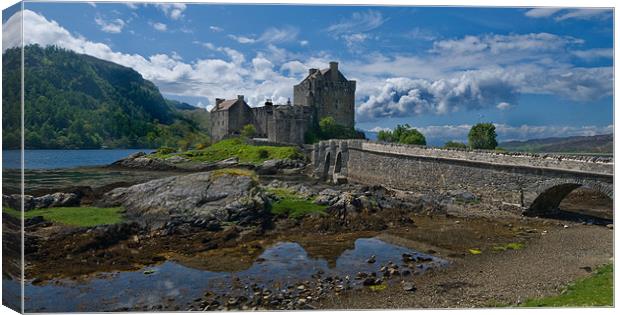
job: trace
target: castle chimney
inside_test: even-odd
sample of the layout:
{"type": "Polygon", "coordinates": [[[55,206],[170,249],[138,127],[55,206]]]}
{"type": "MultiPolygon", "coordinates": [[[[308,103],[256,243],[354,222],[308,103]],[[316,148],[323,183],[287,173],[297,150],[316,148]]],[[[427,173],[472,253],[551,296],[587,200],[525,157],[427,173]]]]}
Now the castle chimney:
{"type": "Polygon", "coordinates": [[[272,100],[270,99],[266,99],[265,104],[264,102],[265,106],[272,106],[273,104],[272,100]]]}
{"type": "Polygon", "coordinates": [[[336,81],[337,80],[339,76],[338,75],[338,62],[333,61],[329,63],[330,71],[331,69],[331,76],[332,80],[336,81]]]}
{"type": "Polygon", "coordinates": [[[244,101],[244,95],[237,95],[238,100],[243,101],[244,101]]]}
{"type": "Polygon", "coordinates": [[[215,100],[215,108],[218,109],[219,109],[219,106],[224,100],[225,99],[217,98],[215,100]]]}
{"type": "Polygon", "coordinates": [[[312,75],[318,71],[318,69],[314,68],[310,68],[309,71],[309,75],[312,75]]]}

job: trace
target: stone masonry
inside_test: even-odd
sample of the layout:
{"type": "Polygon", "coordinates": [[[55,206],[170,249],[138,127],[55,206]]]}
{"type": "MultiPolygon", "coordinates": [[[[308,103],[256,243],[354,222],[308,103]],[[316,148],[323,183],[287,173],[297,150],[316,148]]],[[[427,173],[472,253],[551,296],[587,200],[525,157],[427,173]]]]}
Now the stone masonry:
{"type": "Polygon", "coordinates": [[[379,184],[392,188],[404,190],[432,192],[442,194],[450,191],[466,189],[479,196],[482,202],[500,205],[507,204],[520,207],[530,213],[539,213],[557,208],[562,199],[573,190],[583,186],[599,192],[613,199],[613,161],[604,159],[592,158],[574,158],[562,156],[506,153],[429,148],[416,146],[377,143],[360,140],[329,140],[313,145],[310,151],[315,176],[337,182],[344,180],[372,185],[379,184]]]}

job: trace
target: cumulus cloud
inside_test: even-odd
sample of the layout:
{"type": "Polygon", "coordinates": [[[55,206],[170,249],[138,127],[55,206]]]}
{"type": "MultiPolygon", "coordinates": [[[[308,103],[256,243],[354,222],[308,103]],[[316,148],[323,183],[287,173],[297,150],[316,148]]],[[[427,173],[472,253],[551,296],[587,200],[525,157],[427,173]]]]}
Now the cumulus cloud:
{"type": "Polygon", "coordinates": [[[406,78],[388,78],[380,89],[379,93],[371,95],[368,99],[358,107],[358,116],[361,121],[384,117],[402,117],[418,115],[428,113],[443,114],[463,110],[479,109],[495,105],[499,102],[516,100],[517,93],[516,88],[505,78],[492,72],[467,72],[457,77],[432,81],[420,79],[414,80],[406,78]]]}
{"type": "Polygon", "coordinates": [[[309,41],[307,40],[302,40],[298,43],[302,46],[305,46],[309,44],[309,41]]]}
{"type": "Polygon", "coordinates": [[[593,19],[609,19],[612,15],[612,10],[608,9],[598,9],[594,8],[574,9],[552,8],[534,8],[536,9],[531,9],[525,12],[525,15],[532,18],[544,18],[553,17],[557,21],[562,21],[572,19],[580,19],[584,20],[593,19]]]}
{"type": "Polygon", "coordinates": [[[186,5],[181,3],[174,3],[162,4],[159,3],[154,5],[159,9],[168,17],[173,20],[177,20],[183,17],[183,13],[186,9],[186,5]]]}
{"type": "Polygon", "coordinates": [[[153,22],[149,24],[156,30],[162,32],[167,31],[167,25],[163,23],[159,22],[153,22]]]}
{"type": "Polygon", "coordinates": [[[95,23],[99,26],[100,26],[102,31],[109,33],[120,33],[125,25],[124,21],[120,19],[105,20],[101,17],[97,16],[95,19],[95,23]]]}

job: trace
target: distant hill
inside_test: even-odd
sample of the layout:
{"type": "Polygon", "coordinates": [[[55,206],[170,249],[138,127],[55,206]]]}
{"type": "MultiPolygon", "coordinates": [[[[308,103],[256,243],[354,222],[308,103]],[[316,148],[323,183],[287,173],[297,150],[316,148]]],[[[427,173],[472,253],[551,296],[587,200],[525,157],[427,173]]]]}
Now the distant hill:
{"type": "MultiPolygon", "coordinates": [[[[164,99],[155,85],[130,68],[90,56],[51,46],[43,48],[37,45],[28,45],[24,49],[25,63],[25,143],[27,148],[130,148],[150,148],[162,146],[184,146],[206,141],[208,137],[202,122],[193,120],[196,110],[201,114],[208,115],[208,111],[199,109],[188,104],[164,99]]],[[[4,148],[18,148],[20,136],[19,123],[20,119],[19,104],[20,50],[16,48],[6,49],[3,55],[3,134],[4,148]]]]}
{"type": "Polygon", "coordinates": [[[539,153],[543,152],[550,153],[604,153],[609,154],[613,153],[613,134],[604,134],[606,135],[584,136],[560,137],[553,138],[535,139],[523,141],[512,141],[500,143],[499,147],[503,148],[509,151],[534,152],[539,153]]]}

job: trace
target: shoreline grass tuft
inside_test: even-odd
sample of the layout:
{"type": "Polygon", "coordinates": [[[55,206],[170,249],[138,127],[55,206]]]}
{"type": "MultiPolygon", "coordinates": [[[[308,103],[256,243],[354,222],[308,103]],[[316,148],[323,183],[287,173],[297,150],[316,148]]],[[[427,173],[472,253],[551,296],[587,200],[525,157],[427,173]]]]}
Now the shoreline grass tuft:
{"type": "Polygon", "coordinates": [[[303,197],[291,190],[284,188],[270,188],[267,190],[281,199],[271,204],[271,213],[275,215],[285,215],[291,218],[300,218],[313,213],[325,214],[326,206],[318,205],[311,200],[303,197]]]}
{"type": "Polygon", "coordinates": [[[538,299],[529,299],[519,306],[528,307],[573,307],[578,306],[582,307],[603,306],[613,306],[613,264],[608,264],[599,268],[590,276],[576,281],[569,285],[560,295],[556,296],[546,297],[538,299]]]}
{"type": "MultiPolygon", "coordinates": [[[[123,221],[122,214],[122,208],[118,207],[112,208],[82,207],[58,207],[54,208],[46,208],[29,210],[24,213],[24,218],[29,219],[38,216],[43,216],[44,220],[67,225],[81,227],[90,227],[100,225],[115,224],[123,221]]],[[[16,218],[21,218],[21,212],[9,207],[3,206],[3,212],[16,218]]]]}

